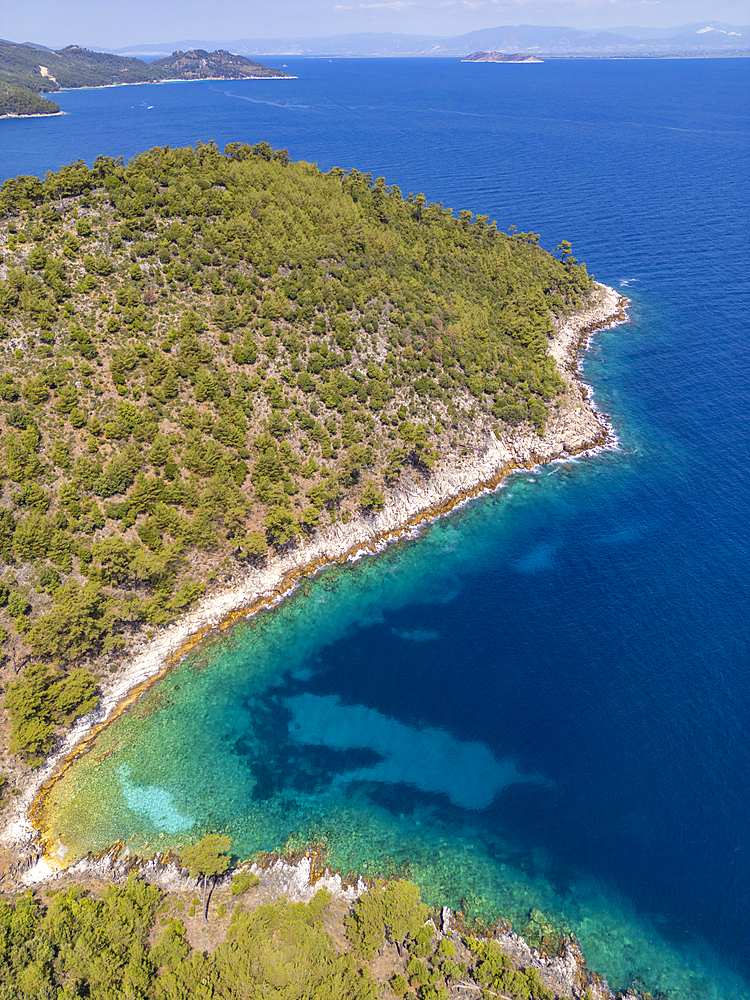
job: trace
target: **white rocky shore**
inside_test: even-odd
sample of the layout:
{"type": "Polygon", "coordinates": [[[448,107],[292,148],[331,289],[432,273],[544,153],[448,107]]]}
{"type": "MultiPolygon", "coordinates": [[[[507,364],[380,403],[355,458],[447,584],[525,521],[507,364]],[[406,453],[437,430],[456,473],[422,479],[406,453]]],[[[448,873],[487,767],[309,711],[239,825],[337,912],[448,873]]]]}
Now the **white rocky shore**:
{"type": "Polygon", "coordinates": [[[72,755],[84,752],[91,738],[187,652],[206,633],[229,626],[232,621],[284,599],[299,579],[327,565],[381,549],[421,522],[434,519],[469,498],[498,486],[513,469],[530,467],[611,443],[614,439],[609,427],[591,402],[589,390],[577,377],[580,354],[594,331],[626,321],[625,300],[616,290],[597,283],[587,308],[559,322],[549,348],[568,389],[550,416],[544,436],[539,436],[531,426],[498,437],[490,420],[477,424],[467,455],[452,454],[432,471],[428,479],[404,481],[389,495],[382,513],[354,516],[346,525],[337,523],[318,531],[310,541],[267,561],[263,568],[247,567],[243,579],[235,580],[155,636],[130,649],[100,681],[102,695],[98,708],[69,731],[59,748],[8,807],[0,843],[15,849],[20,858],[34,858],[35,864],[24,864],[26,884],[40,881],[64,865],[64,849],[49,851],[44,859],[37,857],[36,832],[28,813],[36,797],[72,755]]]}
{"type": "MultiPolygon", "coordinates": [[[[361,894],[368,892],[368,883],[362,878],[350,884],[328,868],[320,869],[320,859],[314,851],[292,860],[270,856],[265,863],[246,863],[218,878],[214,886],[228,887],[236,870],[252,873],[259,881],[244,904],[250,908],[275,903],[280,895],[295,903],[309,903],[320,889],[325,889],[348,909],[361,894]]],[[[544,955],[507,927],[499,926],[491,936],[518,969],[538,969],[543,984],[558,996],[576,1000],[587,995],[592,1000],[616,1000],[606,980],[589,971],[582,953],[574,941],[564,941],[555,957],[544,955]]],[[[143,879],[169,893],[196,893],[200,879],[192,878],[173,856],[157,854],[146,862],[129,856],[120,843],[104,856],[83,859],[63,872],[52,872],[47,876],[53,885],[83,884],[87,881],[125,883],[131,870],[136,870],[143,879]]],[[[465,938],[469,933],[458,915],[445,905],[436,919],[429,918],[427,923],[434,928],[437,942],[446,937],[453,944],[457,961],[472,962],[465,938]]],[[[483,995],[480,987],[469,977],[449,988],[449,1000],[483,995]]],[[[395,945],[386,944],[383,950],[392,952],[389,958],[396,959],[395,945]]],[[[629,991],[621,1000],[643,1000],[629,991]]]]}

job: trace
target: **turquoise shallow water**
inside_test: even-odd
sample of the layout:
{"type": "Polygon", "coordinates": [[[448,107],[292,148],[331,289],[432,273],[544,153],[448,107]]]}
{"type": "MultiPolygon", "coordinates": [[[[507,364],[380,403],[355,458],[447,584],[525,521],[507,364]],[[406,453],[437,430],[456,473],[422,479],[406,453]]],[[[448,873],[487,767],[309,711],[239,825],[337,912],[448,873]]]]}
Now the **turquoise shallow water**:
{"type": "Polygon", "coordinates": [[[230,831],[238,855],[323,839],[335,868],[410,873],[431,901],[443,900],[486,918],[505,913],[522,930],[534,905],[574,928],[592,965],[621,987],[633,982],[675,998],[748,998],[750,733],[748,406],[748,132],[746,60],[549,62],[511,75],[442,60],[299,62],[295,83],[196,85],[69,93],[59,97],[69,115],[48,121],[3,122],[2,173],[40,172],[79,155],[131,153],[159,142],[265,140],[327,168],[352,165],[431,198],[539,232],[548,248],[567,238],[597,276],[631,295],[631,324],[601,333],[587,355],[585,373],[620,436],[620,450],[514,477],[498,494],[481,499],[381,556],[324,572],[281,607],[208,641],[114,727],[56,789],[55,828],[84,850],[124,837],[136,849],[154,849],[212,828],[230,831]]]}
{"type": "MultiPolygon", "coordinates": [[[[663,914],[640,915],[627,895],[583,866],[557,858],[539,819],[562,808],[558,832],[585,842],[602,837],[601,819],[588,812],[584,789],[575,790],[600,749],[583,667],[567,676],[573,692],[566,703],[548,682],[549,664],[535,613],[521,619],[498,599],[500,574],[511,588],[536,588],[557,619],[558,656],[566,661],[576,644],[575,610],[549,590],[575,543],[576,523],[606,497],[613,514],[628,497],[615,484],[643,461],[637,451],[624,450],[512,477],[506,488],[433,525],[417,540],[400,543],[379,557],[324,571],[281,606],[204,643],[132,710],[98,739],[95,749],[54,790],[53,830],[79,849],[101,849],[122,835],[132,851],[149,853],[213,829],[228,832],[239,858],[261,850],[293,850],[311,843],[325,843],[333,868],[370,875],[399,874],[418,880],[429,903],[446,903],[488,921],[502,914],[523,931],[533,906],[575,931],[591,964],[618,986],[645,984],[673,996],[744,997],[744,987],[699,948],[677,948],[662,936],[663,914]],[[545,761],[552,716],[574,734],[581,760],[576,778],[545,761]]],[[[586,545],[622,555],[638,541],[639,527],[618,515],[618,533],[590,530],[586,545]]],[[[632,847],[651,839],[649,818],[628,807],[619,836],[632,847]]],[[[571,576],[570,588],[585,584],[571,576]]]]}

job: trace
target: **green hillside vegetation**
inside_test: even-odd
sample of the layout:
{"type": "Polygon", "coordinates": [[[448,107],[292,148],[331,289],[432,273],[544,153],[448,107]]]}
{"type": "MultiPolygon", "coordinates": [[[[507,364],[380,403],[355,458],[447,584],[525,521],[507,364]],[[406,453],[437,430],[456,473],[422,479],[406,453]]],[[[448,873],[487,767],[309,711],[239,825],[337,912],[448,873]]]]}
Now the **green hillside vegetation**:
{"type": "Polygon", "coordinates": [[[0,115],[50,114],[60,110],[54,102],[45,103],[39,94],[56,92],[62,89],[153,82],[169,79],[189,80],[222,77],[236,79],[265,77],[269,78],[288,77],[287,73],[221,50],[209,53],[203,50],[194,50],[186,53],[178,51],[167,57],[151,63],[132,57],[126,57],[88,50],[75,45],[58,50],[45,50],[29,45],[0,41],[0,115]]]}
{"type": "Polygon", "coordinates": [[[155,79],[142,60],[92,51],[74,45],[58,50],[42,50],[33,46],[2,41],[0,45],[0,78],[35,88],[39,92],[50,93],[62,89],[109,84],[117,82],[132,83],[155,79]]]}
{"type": "Polygon", "coordinates": [[[289,77],[290,75],[280,70],[271,68],[250,59],[221,50],[210,52],[198,49],[185,52],[177,50],[169,56],[145,65],[150,67],[156,80],[177,79],[183,80],[204,79],[218,76],[232,79],[289,77]]]}
{"type": "Polygon", "coordinates": [[[385,890],[377,886],[374,903],[367,894],[355,903],[346,935],[330,894],[322,888],[309,904],[288,902],[281,896],[275,904],[252,907],[251,901],[234,900],[224,939],[213,950],[195,951],[188,941],[181,900],[131,875],[125,886],[109,885],[97,899],[76,888],[49,892],[46,902],[27,893],[11,902],[0,901],[0,996],[9,998],[86,997],[95,1000],[125,997],[141,1000],[209,1000],[216,997],[241,1000],[375,1000],[380,997],[406,996],[426,1000],[447,1000],[449,988],[460,984],[474,995],[523,1000],[554,1000],[555,993],[543,986],[536,969],[515,969],[493,940],[469,935],[438,939],[415,886],[399,880],[385,890]],[[391,926],[383,922],[393,917],[398,928],[399,955],[371,966],[375,953],[393,939],[391,926]],[[377,928],[369,930],[372,943],[364,954],[359,933],[364,911],[377,928]]]}
{"type": "MultiPolygon", "coordinates": [[[[541,432],[563,384],[547,352],[551,312],[564,313],[582,305],[592,280],[563,243],[560,261],[541,249],[534,233],[503,234],[484,217],[445,209],[356,170],[324,172],[262,144],[151,150],[127,163],[99,156],[91,169],[81,160],[41,179],[25,176],[6,181],[0,189],[0,428],[0,637],[17,660],[34,662],[9,690],[14,749],[36,764],[49,749],[57,724],[76,715],[67,693],[60,709],[61,684],[72,668],[125,644],[134,630],[164,625],[202,595],[206,583],[263,562],[269,552],[300,544],[320,527],[382,509],[390,490],[405,478],[427,477],[443,456],[465,453],[476,425],[511,433],[516,426],[541,432]]],[[[82,705],[91,706],[91,691],[78,679],[82,705]]]]}
{"type": "Polygon", "coordinates": [[[0,82],[0,117],[13,115],[20,116],[43,115],[51,115],[60,113],[60,106],[52,101],[42,97],[32,89],[21,86],[17,86],[7,82],[0,82]]]}

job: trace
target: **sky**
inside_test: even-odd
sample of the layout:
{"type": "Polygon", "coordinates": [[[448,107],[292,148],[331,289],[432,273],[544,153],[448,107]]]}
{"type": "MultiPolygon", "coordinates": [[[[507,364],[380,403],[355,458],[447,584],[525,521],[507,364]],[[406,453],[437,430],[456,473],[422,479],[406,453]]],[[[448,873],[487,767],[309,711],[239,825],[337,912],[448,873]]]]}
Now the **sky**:
{"type": "Polygon", "coordinates": [[[94,48],[122,48],[130,45],[176,41],[185,39],[214,40],[305,37],[368,31],[441,35],[454,35],[478,29],[507,25],[562,25],[575,28],[606,29],[621,26],[674,27],[709,19],[739,25],[750,23],[750,0],[549,0],[343,0],[220,0],[211,4],[203,0],[40,0],[32,3],[0,0],[0,37],[17,42],[30,41],[56,48],[72,43],[94,48]]]}

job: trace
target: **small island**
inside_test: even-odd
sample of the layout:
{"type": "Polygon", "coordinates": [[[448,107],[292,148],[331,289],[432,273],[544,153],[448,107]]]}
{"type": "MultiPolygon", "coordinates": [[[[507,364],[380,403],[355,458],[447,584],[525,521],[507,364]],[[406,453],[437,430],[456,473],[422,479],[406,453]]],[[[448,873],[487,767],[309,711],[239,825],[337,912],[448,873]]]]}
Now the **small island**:
{"type": "Polygon", "coordinates": [[[536,56],[523,53],[508,54],[496,51],[486,52],[477,51],[463,58],[461,62],[482,62],[505,63],[541,63],[544,61],[536,56]]]}
{"type": "Polygon", "coordinates": [[[0,41],[0,117],[49,116],[63,113],[58,105],[43,95],[68,89],[162,82],[168,80],[184,81],[214,79],[294,79],[293,75],[223,50],[208,52],[204,50],[176,51],[169,56],[150,63],[134,58],[93,51],[74,45],[58,50],[51,50],[31,45],[0,41]]]}

